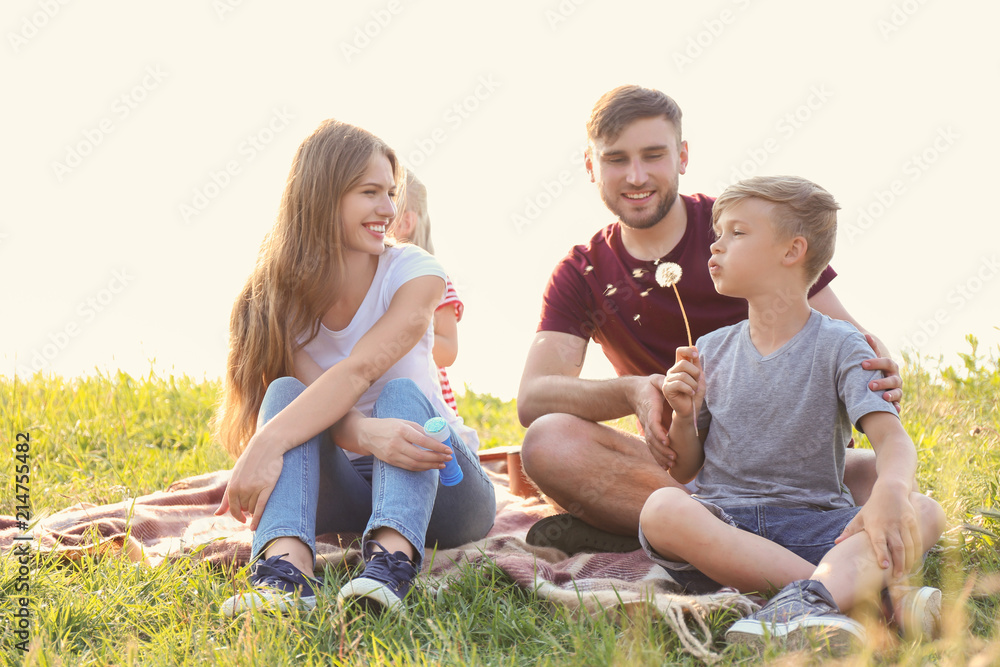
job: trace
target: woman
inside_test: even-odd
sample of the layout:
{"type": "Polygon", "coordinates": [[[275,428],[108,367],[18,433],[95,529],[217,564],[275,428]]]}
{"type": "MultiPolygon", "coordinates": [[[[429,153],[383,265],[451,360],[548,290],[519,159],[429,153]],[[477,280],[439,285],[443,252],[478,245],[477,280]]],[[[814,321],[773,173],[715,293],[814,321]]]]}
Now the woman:
{"type": "Polygon", "coordinates": [[[386,246],[384,230],[395,214],[396,185],[404,176],[393,150],[365,130],[329,119],[302,143],[294,157],[275,227],[263,243],[255,268],[233,308],[225,392],[217,423],[220,440],[237,460],[217,515],[229,512],[241,522],[251,515],[254,590],[233,596],[222,605],[228,616],[259,605],[282,611],[315,606],[315,535],[327,532],[361,532],[365,571],[342,588],[337,597],[358,600],[376,609],[398,610],[421,564],[425,542],[449,548],[484,537],[496,516],[493,489],[476,456],[453,430],[450,448],[423,434],[421,424],[435,415],[455,421],[440,395],[432,353],[432,318],[446,288],[444,271],[432,256],[412,245],[386,246]],[[463,470],[464,480],[453,488],[440,485],[438,472],[452,455],[463,470]]]}

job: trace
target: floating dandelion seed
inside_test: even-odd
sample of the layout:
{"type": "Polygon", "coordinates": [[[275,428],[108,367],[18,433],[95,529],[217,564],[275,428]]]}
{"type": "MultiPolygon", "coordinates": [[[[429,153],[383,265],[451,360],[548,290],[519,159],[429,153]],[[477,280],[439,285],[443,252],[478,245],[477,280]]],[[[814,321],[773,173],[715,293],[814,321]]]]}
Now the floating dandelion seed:
{"type": "Polygon", "coordinates": [[[646,270],[641,268],[638,268],[633,270],[632,274],[634,278],[639,278],[647,272],[646,270]]]}
{"type": "Polygon", "coordinates": [[[605,296],[610,296],[615,294],[617,290],[618,289],[611,284],[608,284],[606,289],[604,293],[605,296]]]}
{"type": "Polygon", "coordinates": [[[652,291],[652,287],[641,292],[640,295],[642,297],[646,297],[652,291]]]}
{"type": "Polygon", "coordinates": [[[665,262],[657,266],[655,277],[657,283],[662,287],[670,286],[674,289],[683,317],[688,338],[689,346],[693,346],[692,338],[688,321],[685,310],[676,285],[682,277],[682,269],[678,264],[670,262],[665,262]]]}
{"type": "MultiPolygon", "coordinates": [[[[640,314],[636,314],[633,318],[634,321],[639,321],[640,319],[640,314]]],[[[640,324],[641,326],[641,322],[639,322],[640,324]]]]}
{"type": "Polygon", "coordinates": [[[585,274],[589,274],[595,268],[591,265],[589,265],[585,267],[584,272],[585,274]]]}

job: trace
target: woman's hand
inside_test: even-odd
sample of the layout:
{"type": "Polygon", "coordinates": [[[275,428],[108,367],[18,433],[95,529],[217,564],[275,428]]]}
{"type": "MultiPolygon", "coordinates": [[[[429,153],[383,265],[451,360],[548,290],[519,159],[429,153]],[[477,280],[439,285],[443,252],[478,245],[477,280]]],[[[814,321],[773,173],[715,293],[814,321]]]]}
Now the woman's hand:
{"type": "Polygon", "coordinates": [[[425,435],[421,426],[413,422],[391,418],[365,418],[358,425],[358,444],[377,458],[396,467],[412,471],[423,471],[433,469],[444,469],[446,461],[452,458],[452,449],[425,435]]]}
{"type": "Polygon", "coordinates": [[[227,512],[239,521],[245,523],[248,513],[251,518],[250,530],[256,531],[262,513],[280,475],[283,464],[283,455],[275,448],[265,446],[258,438],[260,431],[251,438],[248,445],[236,462],[219,507],[214,514],[220,516],[227,512]]]}

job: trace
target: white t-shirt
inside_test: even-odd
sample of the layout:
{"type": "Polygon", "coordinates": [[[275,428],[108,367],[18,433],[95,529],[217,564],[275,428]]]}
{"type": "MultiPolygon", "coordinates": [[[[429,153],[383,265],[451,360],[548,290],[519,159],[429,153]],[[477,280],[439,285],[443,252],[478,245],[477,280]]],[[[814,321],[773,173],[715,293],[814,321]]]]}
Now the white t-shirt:
{"type": "MultiPolygon", "coordinates": [[[[387,311],[393,296],[402,285],[416,278],[429,275],[439,276],[442,280],[442,295],[446,278],[445,271],[436,258],[415,245],[404,244],[399,246],[390,246],[380,255],[375,277],[360,307],[347,327],[338,331],[332,331],[320,323],[319,334],[303,348],[324,371],[348,357],[356,344],[387,311]]],[[[432,353],[434,339],[433,322],[414,347],[404,355],[391,367],[361,396],[355,407],[366,416],[370,416],[375,402],[390,379],[408,378],[414,381],[436,410],[460,435],[470,450],[475,451],[479,444],[475,432],[464,426],[462,420],[444,402],[432,353]]],[[[348,451],[349,458],[359,456],[348,451]]]]}

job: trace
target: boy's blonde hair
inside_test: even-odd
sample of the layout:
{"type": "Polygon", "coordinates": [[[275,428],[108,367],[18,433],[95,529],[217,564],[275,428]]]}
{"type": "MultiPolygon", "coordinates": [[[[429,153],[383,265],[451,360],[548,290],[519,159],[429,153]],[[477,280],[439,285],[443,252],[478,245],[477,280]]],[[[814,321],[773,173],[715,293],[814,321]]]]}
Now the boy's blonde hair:
{"type": "Polygon", "coordinates": [[[775,231],[781,238],[789,239],[800,236],[807,240],[807,249],[804,268],[808,286],[812,286],[833,257],[836,241],[838,204],[830,193],[816,184],[804,178],[792,176],[767,176],[746,179],[728,187],[716,201],[713,207],[712,220],[714,227],[725,210],[747,199],[756,198],[775,204],[775,215],[772,221],[775,231]]]}
{"type": "Polygon", "coordinates": [[[402,216],[407,211],[413,212],[416,216],[416,222],[410,238],[400,238],[396,240],[415,244],[430,253],[434,254],[427,203],[427,188],[410,170],[406,170],[406,190],[405,195],[401,200],[397,218],[402,216]]]}

